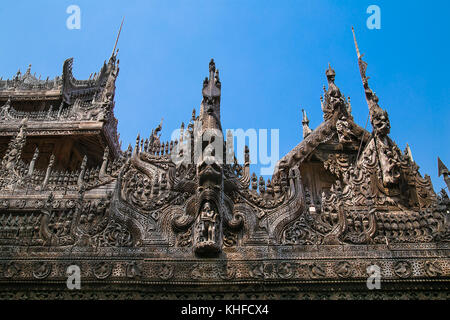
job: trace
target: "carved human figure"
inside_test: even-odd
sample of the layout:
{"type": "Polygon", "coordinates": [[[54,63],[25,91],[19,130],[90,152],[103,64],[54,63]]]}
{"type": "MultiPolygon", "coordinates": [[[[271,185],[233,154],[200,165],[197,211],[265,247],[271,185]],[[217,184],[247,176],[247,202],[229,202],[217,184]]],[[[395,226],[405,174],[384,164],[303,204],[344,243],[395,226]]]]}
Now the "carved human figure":
{"type": "Polygon", "coordinates": [[[14,162],[18,156],[18,150],[15,148],[13,148],[6,156],[6,164],[5,168],[8,170],[12,168],[14,164],[14,162]]]}
{"type": "Polygon", "coordinates": [[[200,213],[201,229],[201,234],[205,242],[215,242],[215,231],[216,227],[217,215],[216,211],[212,208],[210,202],[205,202],[202,209],[200,213]]]}
{"type": "Polygon", "coordinates": [[[0,113],[0,117],[3,118],[7,118],[9,111],[11,107],[11,100],[9,97],[7,101],[1,108],[0,113]]]}
{"type": "Polygon", "coordinates": [[[7,170],[13,169],[19,160],[21,155],[22,150],[25,144],[26,138],[26,134],[25,129],[26,131],[27,123],[28,119],[26,118],[20,123],[19,133],[11,141],[2,162],[2,166],[7,170]]]}

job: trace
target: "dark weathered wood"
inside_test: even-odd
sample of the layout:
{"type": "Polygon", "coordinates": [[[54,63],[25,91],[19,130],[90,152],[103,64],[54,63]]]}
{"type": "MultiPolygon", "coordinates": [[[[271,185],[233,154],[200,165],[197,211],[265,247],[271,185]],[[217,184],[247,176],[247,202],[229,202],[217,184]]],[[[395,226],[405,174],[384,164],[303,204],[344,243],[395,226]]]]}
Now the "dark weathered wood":
{"type": "MultiPolygon", "coordinates": [[[[249,149],[245,148],[245,164],[238,164],[229,153],[231,136],[224,140],[220,118],[221,82],[214,61],[209,63],[209,75],[203,82],[200,115],[193,114],[188,126],[183,124],[180,140],[168,142],[160,141],[161,123],[147,139],[138,135],[135,146],[120,151],[114,108],[115,80],[119,72],[116,51],[98,74],[88,80],[75,80],[72,74],[72,58],[65,62],[62,76],[51,80],[39,80],[28,72],[0,82],[0,153],[2,161],[0,172],[0,298],[16,299],[26,297],[31,299],[52,298],[171,298],[293,298],[366,299],[389,298],[448,298],[450,267],[449,198],[444,190],[437,196],[428,176],[422,177],[409,149],[403,153],[389,136],[390,126],[387,112],[381,109],[378,98],[369,87],[365,62],[357,55],[370,114],[372,133],[354,123],[349,97],[345,98],[335,83],[336,74],[330,65],[326,73],[328,84],[321,99],[324,122],[312,130],[305,111],[302,116],[303,140],[281,160],[269,181],[250,173],[249,149]],[[76,295],[65,287],[69,265],[79,265],[83,291],[76,295]],[[369,290],[366,283],[371,265],[380,267],[382,286],[380,290],[369,290]],[[193,135],[202,138],[196,148],[183,150],[181,146],[193,135]],[[218,146],[213,154],[206,153],[213,145],[218,146]],[[218,159],[222,149],[224,156],[229,162],[218,159]],[[181,164],[176,159],[194,159],[181,164]]],[[[448,183],[448,170],[439,159],[439,172],[448,183]]]]}

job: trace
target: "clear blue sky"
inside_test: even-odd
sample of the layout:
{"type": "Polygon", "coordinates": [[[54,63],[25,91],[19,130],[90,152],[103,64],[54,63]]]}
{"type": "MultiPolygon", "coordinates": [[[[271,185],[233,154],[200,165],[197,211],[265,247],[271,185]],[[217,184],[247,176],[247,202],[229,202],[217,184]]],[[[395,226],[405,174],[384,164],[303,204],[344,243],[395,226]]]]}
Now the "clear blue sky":
{"type": "Polygon", "coordinates": [[[74,56],[74,75],[85,80],[91,72],[98,72],[104,60],[109,58],[122,17],[126,17],[119,45],[120,73],[117,83],[116,110],[123,147],[134,142],[137,133],[148,135],[164,116],[163,138],[168,138],[171,131],[190,119],[192,109],[200,106],[202,81],[208,72],[208,62],[213,56],[221,73],[222,89],[222,121],[224,128],[280,128],[280,156],[284,155],[302,140],[300,109],[307,109],[312,129],[322,121],[319,97],[326,82],[325,71],[329,61],[337,72],[336,83],[344,94],[351,97],[355,121],[363,126],[368,114],[358,69],[350,26],[355,26],[361,50],[365,53],[371,86],[380,98],[380,105],[388,110],[392,127],[391,136],[402,150],[408,142],[422,173],[431,175],[436,192],[445,185],[437,175],[437,155],[450,167],[449,128],[450,113],[449,109],[450,45],[449,1],[381,1],[377,0],[333,1],[320,0],[299,1],[223,0],[159,1],[91,1],[71,0],[23,1],[17,0],[3,2],[0,11],[2,49],[0,53],[0,75],[10,79],[19,67],[23,72],[31,62],[33,71],[45,78],[62,74],[63,60],[74,56]],[[71,3],[81,7],[81,30],[66,29],[67,8],[71,3]],[[376,3],[381,9],[381,30],[366,29],[367,7],[376,3]]]}

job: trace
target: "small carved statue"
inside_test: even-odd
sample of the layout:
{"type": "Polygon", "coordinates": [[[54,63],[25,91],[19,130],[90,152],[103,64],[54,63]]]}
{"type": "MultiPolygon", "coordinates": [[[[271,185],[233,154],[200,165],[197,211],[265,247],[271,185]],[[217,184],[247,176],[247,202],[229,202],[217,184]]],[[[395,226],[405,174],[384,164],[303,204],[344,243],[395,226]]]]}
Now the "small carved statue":
{"type": "Polygon", "coordinates": [[[206,242],[215,242],[215,233],[217,217],[217,214],[215,210],[211,208],[211,206],[210,202],[206,202],[203,206],[201,213],[200,211],[201,231],[201,235],[206,242]]]}
{"type": "Polygon", "coordinates": [[[335,85],[335,78],[336,74],[334,70],[333,70],[330,65],[328,69],[326,72],[326,74],[328,82],[328,92],[327,92],[329,97],[338,99],[342,96],[341,95],[339,88],[335,85]]]}
{"type": "Polygon", "coordinates": [[[4,119],[8,117],[9,111],[11,107],[11,100],[9,97],[7,101],[1,108],[0,113],[0,117],[4,119]]]}

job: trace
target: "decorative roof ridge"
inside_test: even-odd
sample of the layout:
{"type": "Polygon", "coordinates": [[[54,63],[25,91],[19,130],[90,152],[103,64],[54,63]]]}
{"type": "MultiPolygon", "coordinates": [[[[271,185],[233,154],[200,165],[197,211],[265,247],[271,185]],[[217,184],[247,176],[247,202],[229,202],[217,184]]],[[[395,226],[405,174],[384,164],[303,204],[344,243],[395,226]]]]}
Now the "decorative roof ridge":
{"type": "MultiPolygon", "coordinates": [[[[295,147],[279,160],[278,164],[286,163],[290,168],[296,163],[301,162],[322,143],[328,141],[336,132],[336,123],[340,118],[340,114],[335,112],[335,115],[331,118],[322,122],[319,126],[312,130],[312,132],[295,146],[295,147]]],[[[353,117],[349,117],[345,119],[351,123],[352,132],[361,139],[366,140],[370,137],[371,133],[354,122],[353,117]]],[[[277,173],[277,168],[273,171],[277,173]]]]}
{"type": "Polygon", "coordinates": [[[75,92],[91,93],[92,94],[98,92],[105,87],[108,79],[111,74],[114,74],[117,78],[118,68],[118,61],[117,63],[111,58],[107,65],[105,61],[99,73],[95,73],[90,75],[89,79],[85,80],[79,80],[74,77],[72,70],[74,58],[66,59],[63,66],[63,73],[62,77],[63,81],[63,92],[64,98],[66,102],[70,103],[72,99],[71,95],[75,92]]]}
{"type": "Polygon", "coordinates": [[[279,163],[287,163],[290,165],[293,161],[297,162],[301,161],[314,150],[323,138],[331,138],[331,135],[335,133],[332,130],[332,125],[333,119],[329,119],[322,122],[319,126],[312,130],[312,132],[295,146],[295,147],[279,160],[279,163]]]}
{"type": "Polygon", "coordinates": [[[50,90],[61,90],[62,86],[62,76],[57,76],[50,80],[48,76],[45,80],[42,80],[40,74],[37,78],[36,73],[32,74],[31,71],[31,63],[24,74],[21,73],[20,68],[17,72],[15,76],[11,79],[6,79],[0,78],[0,93],[3,91],[12,91],[10,95],[14,96],[17,91],[32,91],[34,95],[36,91],[43,90],[47,91],[50,90]]]}

